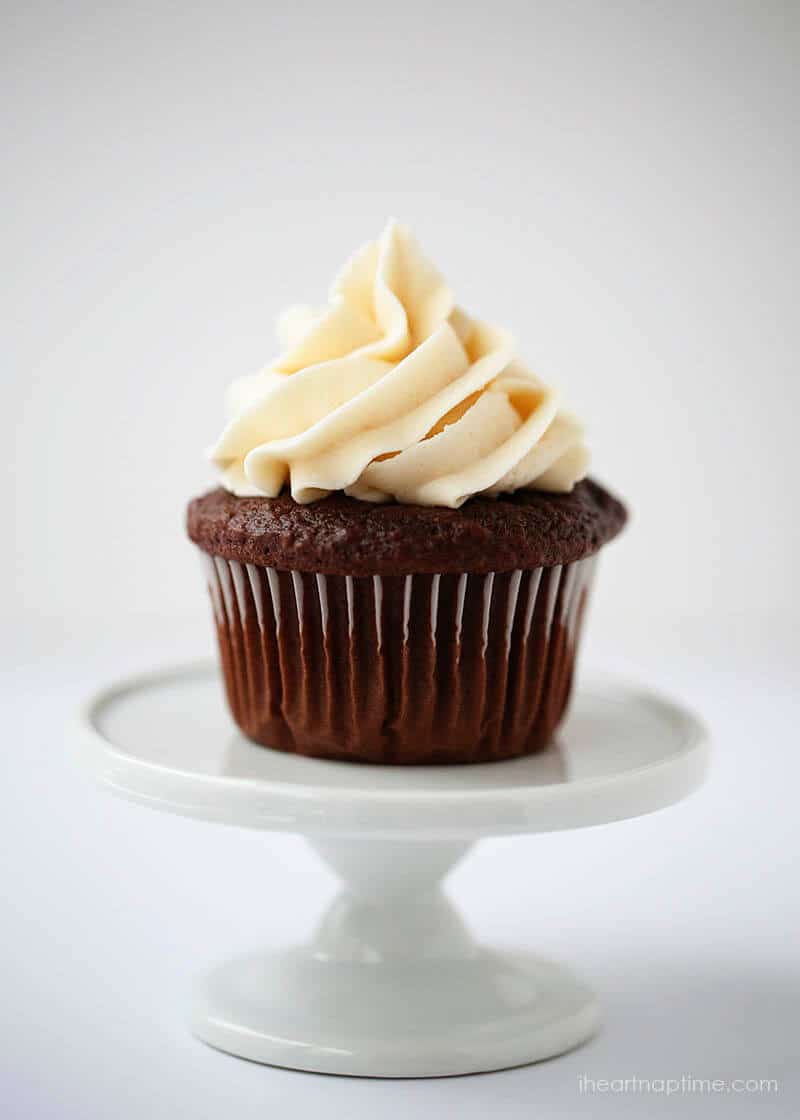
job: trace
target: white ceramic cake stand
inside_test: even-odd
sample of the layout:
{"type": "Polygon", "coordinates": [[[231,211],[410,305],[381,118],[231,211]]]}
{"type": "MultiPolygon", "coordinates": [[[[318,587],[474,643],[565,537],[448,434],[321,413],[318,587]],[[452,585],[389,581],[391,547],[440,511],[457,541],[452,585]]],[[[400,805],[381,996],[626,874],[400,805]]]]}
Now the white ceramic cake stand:
{"type": "Polygon", "coordinates": [[[309,941],[282,951],[261,951],[214,968],[198,992],[193,1015],[193,1032],[212,1046],[255,1061],[325,1073],[388,1077],[453,1075],[510,1067],[555,1056],[587,1040],[598,1027],[598,1005],[591,991],[562,966],[524,953],[500,953],[476,943],[438,885],[447,872],[481,837],[570,829],[642,815],[680,800],[702,782],[707,762],[706,736],[695,718],[671,702],[612,680],[581,687],[556,744],[538,757],[465,767],[379,767],[317,761],[259,748],[235,733],[226,710],[217,669],[205,663],[121,681],[92,698],[81,715],[83,760],[108,789],[139,803],[177,814],[262,830],[301,833],[345,884],[309,941]]]}

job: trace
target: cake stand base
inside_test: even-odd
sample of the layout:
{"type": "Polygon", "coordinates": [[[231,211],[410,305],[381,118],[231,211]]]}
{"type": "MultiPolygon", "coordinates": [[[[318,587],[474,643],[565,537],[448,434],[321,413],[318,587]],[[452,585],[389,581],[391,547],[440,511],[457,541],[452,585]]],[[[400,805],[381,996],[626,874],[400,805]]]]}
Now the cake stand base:
{"type": "Polygon", "coordinates": [[[593,993],[562,966],[527,954],[494,952],[475,943],[445,895],[438,891],[400,899],[364,901],[345,891],[335,900],[310,943],[280,952],[256,953],[219,966],[206,977],[196,999],[191,1026],[197,1037],[217,1048],[254,1061],[302,1070],[373,1077],[435,1077],[495,1070],[542,1060],[573,1049],[596,1031],[600,1015],[593,993]]]}

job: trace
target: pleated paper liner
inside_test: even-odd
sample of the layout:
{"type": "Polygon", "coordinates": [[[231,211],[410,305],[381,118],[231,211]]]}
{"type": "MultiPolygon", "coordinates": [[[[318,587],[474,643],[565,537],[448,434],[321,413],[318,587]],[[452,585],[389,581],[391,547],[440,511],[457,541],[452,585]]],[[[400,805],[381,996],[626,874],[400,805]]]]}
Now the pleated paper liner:
{"type": "Polygon", "coordinates": [[[593,576],[595,556],[565,566],[499,573],[353,577],[281,571],[205,555],[227,696],[234,719],[245,735],[264,746],[320,758],[384,764],[457,764],[496,761],[545,748],[567,707],[585,605],[593,576]]]}

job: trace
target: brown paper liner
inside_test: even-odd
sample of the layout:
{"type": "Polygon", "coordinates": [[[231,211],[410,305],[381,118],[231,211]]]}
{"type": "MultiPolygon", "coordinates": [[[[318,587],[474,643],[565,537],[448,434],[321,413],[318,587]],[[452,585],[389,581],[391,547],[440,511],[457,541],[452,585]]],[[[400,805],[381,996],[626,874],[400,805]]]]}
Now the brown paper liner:
{"type": "Polygon", "coordinates": [[[531,753],[546,746],[565,710],[572,683],[574,663],[595,557],[553,568],[498,573],[355,577],[279,571],[205,555],[227,696],[234,719],[245,735],[264,746],[320,758],[387,764],[449,764],[494,761],[531,753]]]}

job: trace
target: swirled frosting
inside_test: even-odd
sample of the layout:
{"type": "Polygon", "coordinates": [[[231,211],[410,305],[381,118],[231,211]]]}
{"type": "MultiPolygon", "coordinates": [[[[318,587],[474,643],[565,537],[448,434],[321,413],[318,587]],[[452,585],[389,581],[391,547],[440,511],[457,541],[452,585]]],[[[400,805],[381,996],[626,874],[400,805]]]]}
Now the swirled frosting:
{"type": "Polygon", "coordinates": [[[498,495],[525,487],[566,493],[586,474],[588,457],[579,423],[560,409],[557,394],[520,364],[508,333],[467,315],[458,306],[439,272],[424,256],[407,228],[391,221],[378,240],[368,244],[353,255],[333,283],[328,308],[293,307],[280,316],[278,330],[284,352],[263,372],[235,381],[228,392],[229,420],[211,454],[226,488],[239,496],[276,496],[287,484],[295,501],[306,504],[339,489],[360,500],[457,507],[473,495],[498,495]]]}

